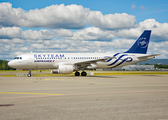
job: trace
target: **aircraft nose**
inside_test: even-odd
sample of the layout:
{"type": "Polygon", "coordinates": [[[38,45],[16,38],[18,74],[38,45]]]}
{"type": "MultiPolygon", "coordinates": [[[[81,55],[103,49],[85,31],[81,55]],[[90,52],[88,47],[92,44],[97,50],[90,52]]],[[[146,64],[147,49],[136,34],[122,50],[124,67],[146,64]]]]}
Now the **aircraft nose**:
{"type": "Polygon", "coordinates": [[[13,67],[14,67],[14,62],[13,61],[9,61],[8,64],[8,66],[13,67]]]}

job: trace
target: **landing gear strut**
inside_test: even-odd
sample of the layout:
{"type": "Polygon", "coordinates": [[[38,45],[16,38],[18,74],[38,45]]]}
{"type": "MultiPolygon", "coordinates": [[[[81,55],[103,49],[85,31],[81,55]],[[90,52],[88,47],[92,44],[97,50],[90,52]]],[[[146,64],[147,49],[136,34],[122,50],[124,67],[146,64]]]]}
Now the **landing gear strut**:
{"type": "Polygon", "coordinates": [[[29,77],[31,77],[31,70],[29,68],[29,73],[26,75],[29,77]]]}

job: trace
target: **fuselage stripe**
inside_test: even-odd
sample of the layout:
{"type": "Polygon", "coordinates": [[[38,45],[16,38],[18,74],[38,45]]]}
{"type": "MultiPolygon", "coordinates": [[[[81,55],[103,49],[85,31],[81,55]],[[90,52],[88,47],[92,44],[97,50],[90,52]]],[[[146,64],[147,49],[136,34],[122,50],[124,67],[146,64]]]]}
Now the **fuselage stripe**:
{"type": "Polygon", "coordinates": [[[133,60],[131,57],[128,57],[123,60],[123,61],[116,65],[111,68],[114,68],[120,65],[125,62],[125,61],[130,62],[133,60]],[[130,59],[132,60],[127,61],[127,59],[131,58],[130,59]]]}
{"type": "Polygon", "coordinates": [[[107,66],[109,66],[113,65],[117,62],[123,57],[127,55],[125,54],[122,55],[112,63],[107,66]]]}
{"type": "MultiPolygon", "coordinates": [[[[111,58],[106,61],[106,62],[110,62],[113,58],[111,58]]],[[[114,58],[116,56],[121,53],[115,53],[117,54],[113,55],[114,58]]]]}

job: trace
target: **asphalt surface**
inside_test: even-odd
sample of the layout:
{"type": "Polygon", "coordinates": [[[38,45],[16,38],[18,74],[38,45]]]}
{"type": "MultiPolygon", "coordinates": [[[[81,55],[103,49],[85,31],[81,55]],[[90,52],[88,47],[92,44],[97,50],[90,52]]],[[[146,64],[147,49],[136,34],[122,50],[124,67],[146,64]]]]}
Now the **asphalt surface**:
{"type": "Polygon", "coordinates": [[[71,76],[63,77],[30,77],[32,78],[24,77],[0,77],[0,120],[114,120],[118,119],[131,120],[164,120],[168,119],[168,75],[155,75],[151,76],[137,75],[132,76],[130,75],[120,75],[118,76],[98,76],[76,77],[71,76]]]}

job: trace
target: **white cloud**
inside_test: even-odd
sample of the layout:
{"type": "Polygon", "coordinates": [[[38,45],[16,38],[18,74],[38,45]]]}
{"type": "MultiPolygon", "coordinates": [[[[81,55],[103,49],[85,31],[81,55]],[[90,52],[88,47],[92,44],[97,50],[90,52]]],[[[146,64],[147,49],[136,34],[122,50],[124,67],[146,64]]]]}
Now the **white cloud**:
{"type": "Polygon", "coordinates": [[[32,40],[41,39],[52,39],[54,37],[52,33],[48,30],[42,30],[42,29],[39,31],[28,29],[30,30],[21,31],[23,30],[19,27],[1,27],[0,30],[0,38],[14,38],[29,39],[34,39],[32,40]]]}
{"type": "Polygon", "coordinates": [[[71,37],[72,35],[72,31],[67,29],[53,29],[52,31],[54,35],[58,38],[63,37],[71,37]]]}
{"type": "Polygon", "coordinates": [[[81,28],[85,27],[87,23],[87,19],[86,19],[88,15],[90,10],[88,8],[84,8],[83,6],[74,4],[65,6],[64,4],[58,5],[53,5],[46,7],[42,9],[37,9],[26,11],[20,8],[12,8],[12,4],[10,3],[0,3],[0,26],[11,26],[30,27],[38,27],[57,28],[72,28],[76,29],[77,28],[81,28]]]}
{"type": "Polygon", "coordinates": [[[88,18],[89,23],[93,26],[98,27],[104,29],[116,29],[131,28],[136,26],[136,21],[135,16],[126,14],[127,13],[123,13],[119,14],[120,13],[110,14],[104,15],[99,11],[91,11],[88,18]]]}
{"type": "Polygon", "coordinates": [[[168,30],[167,32],[168,27],[168,23],[160,23],[158,22],[154,19],[148,19],[144,21],[139,23],[140,27],[145,29],[149,29],[152,30],[152,36],[151,34],[152,40],[160,42],[161,41],[168,41],[168,30]]]}
{"type": "Polygon", "coordinates": [[[1,27],[0,30],[0,38],[11,38],[20,37],[22,30],[21,28],[17,27],[1,27]]]}
{"type": "Polygon", "coordinates": [[[110,31],[102,30],[99,28],[93,27],[89,27],[83,30],[77,30],[77,31],[72,33],[72,36],[68,37],[65,37],[65,39],[72,40],[111,40],[115,37],[112,33],[114,32],[110,31]]]}
{"type": "Polygon", "coordinates": [[[137,7],[133,4],[131,6],[132,11],[133,10],[137,7]]]}
{"type": "Polygon", "coordinates": [[[14,52],[14,55],[17,55],[15,56],[23,54],[23,52],[14,52]]]}
{"type": "Polygon", "coordinates": [[[35,31],[28,29],[30,30],[23,31],[21,35],[22,38],[27,39],[52,39],[54,37],[52,33],[48,30],[42,30],[42,29],[39,31],[33,30],[35,31]]]}
{"type": "Polygon", "coordinates": [[[35,49],[44,49],[45,48],[43,44],[32,44],[31,47],[33,47],[35,49]]]}
{"type": "Polygon", "coordinates": [[[119,14],[119,13],[103,15],[100,11],[92,11],[91,12],[89,8],[84,8],[83,6],[74,4],[65,6],[64,4],[58,5],[52,5],[41,9],[37,9],[26,11],[20,8],[12,8],[12,4],[10,3],[0,3],[0,26],[9,27],[15,26],[20,27],[36,27],[55,28],[76,29],[84,28],[87,24],[91,24],[93,26],[98,27],[104,29],[111,29],[128,28],[135,27],[136,25],[136,21],[135,16],[124,13],[119,14]]]}
{"type": "Polygon", "coordinates": [[[123,38],[133,38],[135,39],[139,37],[144,30],[152,30],[151,37],[151,41],[161,42],[162,41],[168,41],[168,30],[167,32],[168,27],[168,23],[160,23],[158,22],[154,19],[147,19],[144,21],[140,22],[138,26],[136,28],[126,29],[122,29],[116,32],[115,33],[114,35],[120,38],[122,37],[123,38]]]}
{"type": "MultiPolygon", "coordinates": [[[[56,40],[54,41],[50,40],[44,41],[44,43],[39,42],[33,43],[35,42],[31,42],[25,46],[24,44],[16,44],[13,40],[9,40],[12,42],[8,43],[2,44],[1,49],[4,51],[1,51],[1,54],[5,54],[9,56],[9,54],[11,58],[22,53],[27,53],[32,51],[35,52],[69,52],[93,52],[124,52],[128,50],[132,45],[135,41],[134,39],[116,39],[108,42],[106,41],[96,41],[90,42],[86,41],[68,40],[56,40]]],[[[168,50],[167,45],[168,47],[168,42],[166,41],[165,43],[164,41],[160,43],[154,42],[150,42],[148,53],[155,54],[163,54],[160,56],[156,58],[164,58],[168,56],[168,50]]],[[[28,43],[27,41],[24,42],[28,43]]],[[[21,38],[20,41],[22,41],[21,38]]],[[[9,60],[9,57],[8,58],[9,60]]]]}
{"type": "Polygon", "coordinates": [[[55,30],[47,31],[53,35],[57,36],[61,39],[55,40],[49,39],[45,40],[41,40],[40,37],[39,37],[32,39],[19,38],[7,39],[0,39],[1,43],[1,50],[2,48],[1,54],[11,54],[12,59],[16,54],[15,52],[25,53],[33,51],[34,52],[110,52],[108,51],[115,52],[124,52],[130,48],[135,41],[136,38],[140,36],[144,29],[152,29],[152,37],[150,42],[149,47],[148,53],[153,54],[163,54],[160,56],[156,58],[164,58],[168,57],[167,52],[168,54],[168,47],[167,49],[168,44],[168,40],[167,33],[166,29],[167,23],[161,23],[157,22],[153,19],[149,19],[142,22],[135,28],[130,29],[112,30],[114,31],[108,30],[103,30],[99,28],[94,27],[90,27],[72,32],[72,31],[64,29],[59,30],[55,30]],[[160,38],[164,38],[161,43],[160,41],[159,43],[160,38]],[[118,39],[120,38],[125,38],[123,39],[118,39]],[[92,40],[92,42],[88,41],[92,40]],[[159,39],[158,41],[156,40],[159,39]]]}
{"type": "Polygon", "coordinates": [[[29,50],[28,49],[28,47],[21,47],[20,50],[25,51],[29,50]]]}
{"type": "Polygon", "coordinates": [[[141,11],[142,10],[146,10],[147,8],[143,6],[140,6],[141,11]]]}
{"type": "Polygon", "coordinates": [[[167,48],[168,44],[168,41],[165,41],[161,42],[157,43],[159,42],[150,42],[149,46],[149,50],[148,50],[150,54],[159,54],[161,55],[156,58],[168,58],[168,46],[167,48]]]}
{"type": "Polygon", "coordinates": [[[10,39],[0,39],[1,44],[0,45],[10,42],[10,39]]]}
{"type": "Polygon", "coordinates": [[[26,42],[24,40],[16,38],[13,39],[12,38],[10,42],[12,42],[16,44],[20,44],[26,42]]]}

